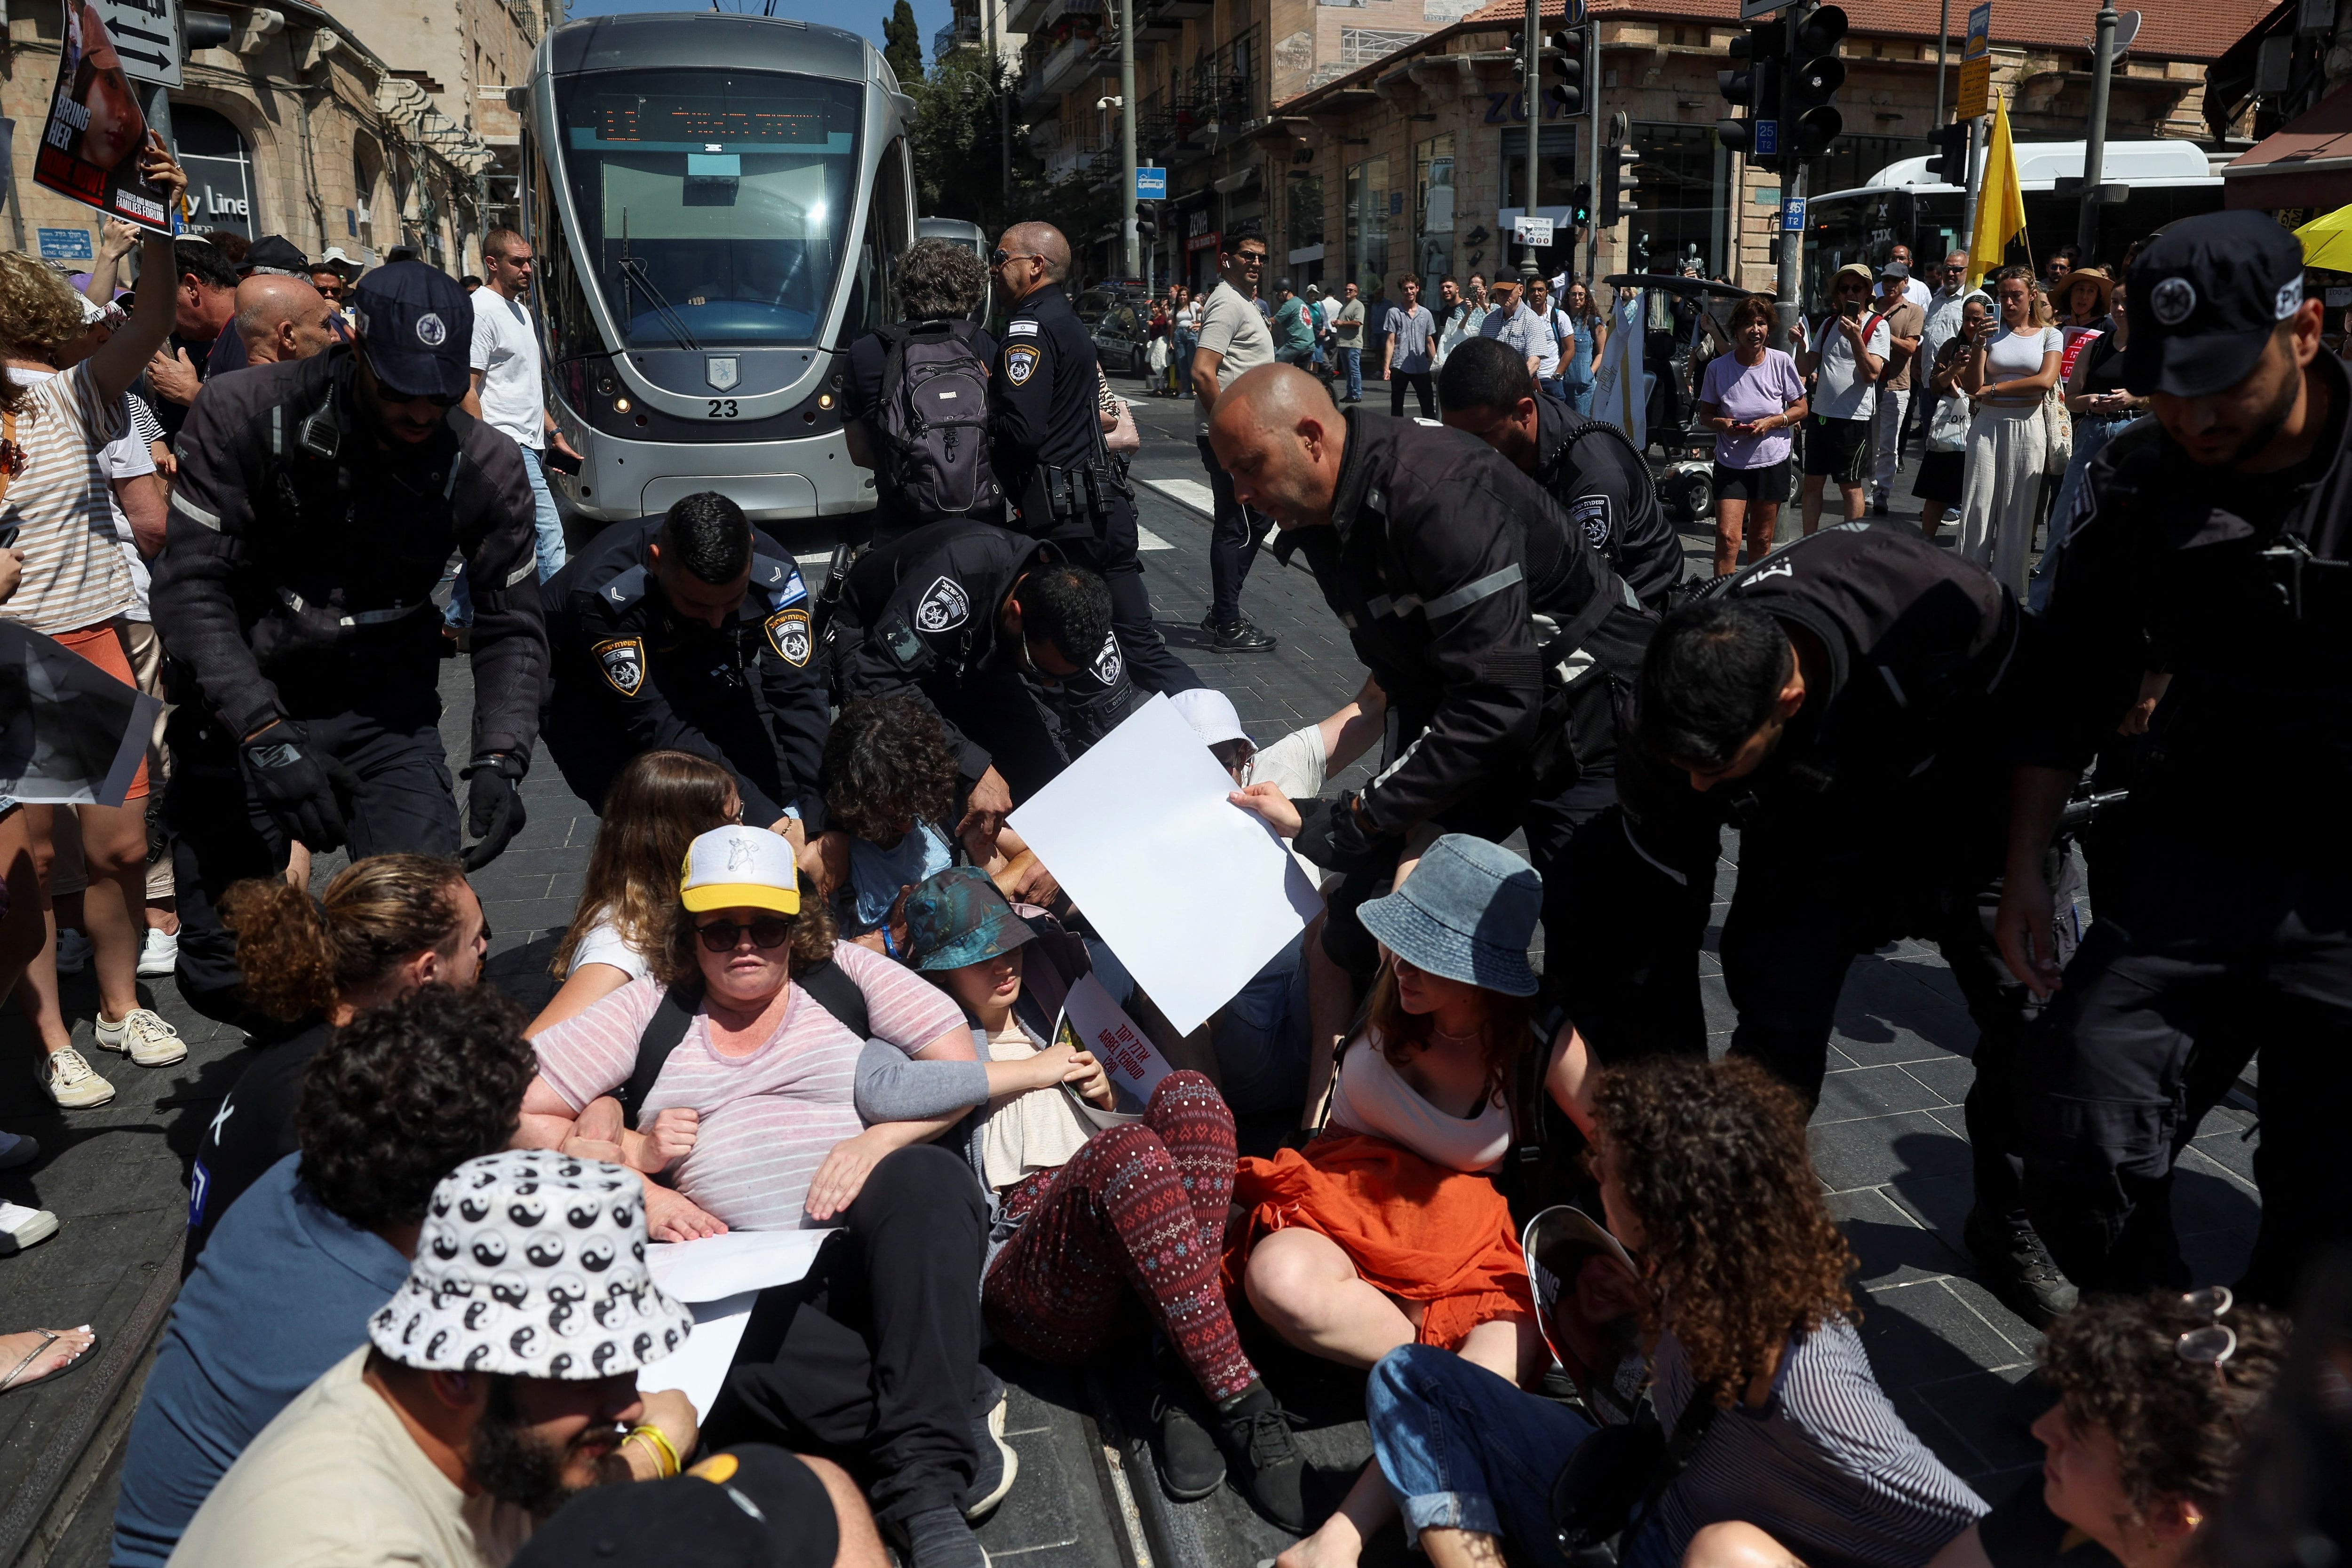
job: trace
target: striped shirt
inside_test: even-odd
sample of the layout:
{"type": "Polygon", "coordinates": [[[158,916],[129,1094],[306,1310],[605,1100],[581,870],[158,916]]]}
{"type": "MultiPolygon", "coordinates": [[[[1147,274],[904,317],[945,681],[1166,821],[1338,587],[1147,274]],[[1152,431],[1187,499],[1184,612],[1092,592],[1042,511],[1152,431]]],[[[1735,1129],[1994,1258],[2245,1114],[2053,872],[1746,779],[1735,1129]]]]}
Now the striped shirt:
{"type": "MultiPolygon", "coordinates": [[[[1988,1509],[1986,1504],[1933,1455],[1907,1427],[1878,1385],[1856,1330],[1842,1317],[1790,1344],[1762,1409],[1737,1405],[1717,1414],[1688,1467],[1671,1483],[1624,1557],[1624,1568],[1675,1568],[1697,1531],[1708,1523],[1742,1520],[1768,1532],[1809,1568],[1918,1568],[1988,1509]]],[[[1677,1426],[1694,1394],[1694,1378],[1680,1343],[1671,1333],[1662,1335],[1653,1360],[1654,1403],[1669,1433],[1677,1426]]]]}
{"type": "Polygon", "coordinates": [[[25,551],[23,576],[16,591],[0,606],[0,616],[49,635],[100,626],[132,605],[131,578],[115,542],[110,481],[102,453],[129,428],[129,412],[121,393],[107,399],[100,391],[92,361],[87,360],[62,373],[10,369],[10,378],[31,392],[16,421],[16,439],[27,464],[10,485],[0,508],[0,527],[16,526],[16,546],[25,551]]]}
{"type": "MultiPolygon", "coordinates": [[[[674,1106],[692,1106],[700,1113],[695,1147],[667,1173],[680,1192],[734,1229],[768,1230],[801,1228],[809,1182],[834,1145],[863,1130],[853,1099],[857,1059],[866,1043],[797,986],[773,1038],[747,1057],[723,1057],[712,1051],[702,1009],[667,1061],[643,1104],[643,1116],[674,1106]]],[[[657,979],[635,980],[582,1014],[541,1032],[534,1040],[540,1074],[575,1110],[626,1083],[635,1068],[638,1041],[665,993],[657,979]]],[[[866,996],[871,1034],[913,1056],[946,1033],[968,1038],[968,1028],[955,1002],[919,975],[863,946],[839,943],[833,960],[866,996]]]]}

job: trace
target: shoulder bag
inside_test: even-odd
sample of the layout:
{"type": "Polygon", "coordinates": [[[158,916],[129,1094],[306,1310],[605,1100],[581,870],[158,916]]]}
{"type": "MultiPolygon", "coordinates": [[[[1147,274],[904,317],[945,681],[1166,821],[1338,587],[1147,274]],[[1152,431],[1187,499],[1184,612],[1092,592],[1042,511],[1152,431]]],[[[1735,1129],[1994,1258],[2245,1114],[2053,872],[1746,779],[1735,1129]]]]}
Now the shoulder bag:
{"type": "Polygon", "coordinates": [[[2072,418],[2065,405],[2063,381],[2046,392],[2042,413],[2045,441],[2044,475],[2052,478],[2063,477],[2071,461],[2073,447],[2072,418]]]}

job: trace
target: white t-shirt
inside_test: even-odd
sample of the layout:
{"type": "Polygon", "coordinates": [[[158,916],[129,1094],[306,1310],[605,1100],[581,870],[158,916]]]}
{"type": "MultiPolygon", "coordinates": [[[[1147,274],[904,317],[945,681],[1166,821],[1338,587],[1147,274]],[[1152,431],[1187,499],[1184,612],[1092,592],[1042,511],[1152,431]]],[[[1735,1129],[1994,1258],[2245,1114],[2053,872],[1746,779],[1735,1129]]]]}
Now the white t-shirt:
{"type": "MultiPolygon", "coordinates": [[[[1292,801],[1313,800],[1320,795],[1326,781],[1328,761],[1318,727],[1308,725],[1256,751],[1244,772],[1246,783],[1275,782],[1292,801]]],[[[1311,884],[1320,887],[1325,873],[1294,850],[1293,854],[1307,875],[1311,884]]]]}
{"type": "Polygon", "coordinates": [[[543,449],[545,435],[544,402],[539,346],[526,307],[486,286],[475,291],[470,368],[484,374],[479,399],[485,419],[490,425],[532,451],[543,449]]]}
{"type": "MultiPolygon", "coordinates": [[[[1274,362],[1274,345],[1265,317],[1228,282],[1221,280],[1205,303],[1197,348],[1222,355],[1215,380],[1221,390],[1246,371],[1274,362]]],[[[1203,403],[1198,426],[1204,433],[1209,425],[1203,403]]]]}
{"type": "MultiPolygon", "coordinates": [[[[1858,380],[1855,350],[1832,314],[1808,327],[1808,344],[1819,350],[1820,361],[1816,387],[1809,412],[1826,418],[1850,420],[1869,418],[1874,411],[1875,382],[1858,380]]],[[[1884,319],[1880,317],[1870,329],[1865,346],[1868,352],[1884,361],[1891,350],[1891,334],[1884,319]]],[[[1862,319],[1869,322],[1876,313],[1866,311],[1862,319]]]]}
{"type": "Polygon", "coordinates": [[[614,922],[608,918],[600,918],[583,937],[574,951],[570,972],[576,973],[584,965],[591,963],[604,964],[624,971],[631,982],[647,978],[651,972],[646,956],[625,940],[614,922]]]}
{"type": "Polygon", "coordinates": [[[1924,310],[1929,307],[1933,298],[1933,292],[1924,281],[1915,275],[1906,280],[1906,294],[1907,302],[1920,306],[1924,310]]]}
{"type": "Polygon", "coordinates": [[[1987,349],[1987,384],[2036,375],[2042,371],[2045,353],[2063,351],[2063,336],[2056,326],[2039,329],[2029,327],[2021,332],[2003,326],[1995,333],[1987,349]]]}
{"type": "MultiPolygon", "coordinates": [[[[148,404],[136,392],[125,393],[131,414],[131,429],[103,448],[100,458],[110,480],[131,478],[156,472],[151,443],[164,438],[161,427],[148,404]]],[[[137,547],[131,523],[110,486],[109,499],[115,536],[131,576],[136,603],[122,612],[123,620],[150,623],[150,571],[137,547]]]]}

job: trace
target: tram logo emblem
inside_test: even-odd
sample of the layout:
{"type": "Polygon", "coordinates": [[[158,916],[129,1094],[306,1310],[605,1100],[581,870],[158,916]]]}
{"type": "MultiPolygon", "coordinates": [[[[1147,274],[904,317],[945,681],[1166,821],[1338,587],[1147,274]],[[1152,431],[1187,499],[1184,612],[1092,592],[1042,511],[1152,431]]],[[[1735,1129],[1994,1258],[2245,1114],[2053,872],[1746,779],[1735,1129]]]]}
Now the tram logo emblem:
{"type": "Polygon", "coordinates": [[[428,312],[419,318],[415,324],[415,332],[418,340],[429,348],[437,348],[446,340],[447,334],[446,327],[437,314],[428,312]]]}
{"type": "Polygon", "coordinates": [[[722,392],[733,390],[740,382],[740,359],[735,356],[711,356],[706,361],[706,374],[708,382],[713,389],[722,392]]]}

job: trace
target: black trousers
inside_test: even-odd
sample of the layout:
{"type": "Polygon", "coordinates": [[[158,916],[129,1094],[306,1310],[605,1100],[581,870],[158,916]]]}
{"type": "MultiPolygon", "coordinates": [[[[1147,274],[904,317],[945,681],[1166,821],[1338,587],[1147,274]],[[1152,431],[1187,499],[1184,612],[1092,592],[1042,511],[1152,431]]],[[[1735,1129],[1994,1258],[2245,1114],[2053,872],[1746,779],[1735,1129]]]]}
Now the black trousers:
{"type": "Polygon", "coordinates": [[[1212,591],[1209,620],[1217,628],[1230,627],[1240,619],[1240,595],[1268,519],[1239,503],[1232,481],[1218,462],[1205,434],[1195,438],[1214,498],[1210,551],[1212,591]]]}
{"type": "Polygon", "coordinates": [[[804,1280],[761,1292],[723,1387],[700,1431],[710,1451],[750,1441],[776,1443],[834,1459],[862,1479],[879,1518],[903,1523],[920,1511],[960,1505],[976,1472],[971,1427],[982,1384],[979,1282],[988,1209],[970,1166],[937,1145],[917,1144],[879,1162],[846,1213],[846,1229],[825,1243],[804,1280]]]}
{"type": "MultiPolygon", "coordinates": [[[[234,938],[221,923],[218,903],[235,882],[282,873],[290,845],[274,821],[248,794],[238,764],[235,738],[194,702],[180,705],[167,725],[166,741],[175,758],[165,813],[173,835],[176,899],[181,924],[176,979],[188,1003],[206,1017],[243,1026],[256,1021],[242,1001],[234,938]]],[[[430,690],[390,696],[367,711],[298,716],[312,748],[347,769],[352,789],[336,788],[353,860],[394,852],[455,857],[461,844],[458,816],[440,731],[438,695],[430,690]]]]}
{"type": "Polygon", "coordinates": [[[2352,870],[2339,854],[2294,866],[2178,851],[2141,862],[2130,886],[2104,904],[2050,1009],[2030,1037],[2016,1086],[2026,1133],[2025,1183],[2029,1210],[2059,1264],[2084,1291],[2136,1291],[2191,1282],[2172,1228],[2171,1192],[2176,1158],[2260,1048],[2260,1145],[2252,1162],[2263,1207],[2259,1233],[2242,1290],[2248,1298],[2286,1309],[2305,1260],[2325,1243],[2352,1237],[2352,1169],[2343,1155],[2343,1114],[2352,1097],[2352,870]]]}
{"type": "MultiPolygon", "coordinates": [[[[1172,694],[1203,685],[1200,676],[1169,647],[1157,629],[1139,554],[1138,519],[1132,502],[1119,499],[1097,533],[1055,539],[1075,560],[1098,572],[1109,589],[1112,601],[1112,629],[1124,669],[1109,675],[1096,672],[1091,685],[1084,674],[1073,684],[1074,695],[1082,708],[1094,687],[1131,686],[1143,692],[1172,694]]],[[[1106,730],[1122,717],[1133,696],[1123,689],[1106,730]]],[[[1078,650],[1066,650],[1075,661],[1085,657],[1078,650]]]]}
{"type": "Polygon", "coordinates": [[[1430,371],[1406,371],[1391,369],[1389,379],[1392,417],[1402,417],[1404,413],[1404,397],[1406,387],[1410,384],[1417,396],[1421,418],[1436,418],[1433,395],[1433,377],[1430,371]]]}

